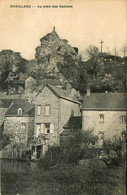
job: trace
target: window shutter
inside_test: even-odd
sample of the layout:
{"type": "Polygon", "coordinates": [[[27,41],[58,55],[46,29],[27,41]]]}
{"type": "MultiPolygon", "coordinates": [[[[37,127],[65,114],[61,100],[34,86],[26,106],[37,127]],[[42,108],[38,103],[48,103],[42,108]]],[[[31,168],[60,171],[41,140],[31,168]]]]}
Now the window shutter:
{"type": "Polygon", "coordinates": [[[37,115],[41,115],[42,112],[41,105],[37,105],[37,115]]]}
{"type": "Polygon", "coordinates": [[[50,105],[45,105],[45,115],[49,115],[50,113],[50,105]]]}
{"type": "Polygon", "coordinates": [[[54,124],[52,122],[50,125],[50,133],[54,133],[54,124]]]}
{"type": "Polygon", "coordinates": [[[42,122],[41,127],[41,133],[45,133],[44,130],[44,124],[42,122]]]}

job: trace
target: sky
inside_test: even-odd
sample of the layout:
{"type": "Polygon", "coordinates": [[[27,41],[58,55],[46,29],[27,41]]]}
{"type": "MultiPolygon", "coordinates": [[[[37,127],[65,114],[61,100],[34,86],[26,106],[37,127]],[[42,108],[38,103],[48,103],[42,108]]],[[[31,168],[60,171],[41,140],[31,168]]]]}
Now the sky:
{"type": "Polygon", "coordinates": [[[45,35],[53,30],[53,26],[55,26],[56,31],[60,38],[68,40],[70,45],[78,48],[81,53],[85,56],[85,49],[90,45],[94,45],[100,48],[100,41],[103,40],[104,41],[103,48],[103,52],[110,51],[113,55],[115,46],[120,56],[121,54],[120,50],[123,46],[127,44],[127,1],[125,0],[0,0],[0,51],[4,49],[10,49],[16,52],[20,52],[23,57],[29,60],[35,58],[35,48],[40,45],[40,39],[45,35]],[[74,8],[37,8],[38,5],[42,6],[47,5],[51,5],[51,7],[54,5],[70,5],[74,8]],[[30,8],[12,8],[9,6],[14,6],[19,4],[20,6],[29,5],[32,7],[30,8]]]}

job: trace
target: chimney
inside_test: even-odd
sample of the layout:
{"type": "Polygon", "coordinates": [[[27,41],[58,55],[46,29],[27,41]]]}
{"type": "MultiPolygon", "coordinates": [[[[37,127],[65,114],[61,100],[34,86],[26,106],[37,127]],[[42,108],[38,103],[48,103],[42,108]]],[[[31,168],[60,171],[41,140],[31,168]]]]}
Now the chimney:
{"type": "Polygon", "coordinates": [[[89,96],[90,96],[90,88],[87,88],[87,92],[86,95],[89,96]]]}
{"type": "Polygon", "coordinates": [[[68,95],[71,94],[71,88],[72,88],[70,84],[68,82],[66,85],[66,90],[68,95]]]}

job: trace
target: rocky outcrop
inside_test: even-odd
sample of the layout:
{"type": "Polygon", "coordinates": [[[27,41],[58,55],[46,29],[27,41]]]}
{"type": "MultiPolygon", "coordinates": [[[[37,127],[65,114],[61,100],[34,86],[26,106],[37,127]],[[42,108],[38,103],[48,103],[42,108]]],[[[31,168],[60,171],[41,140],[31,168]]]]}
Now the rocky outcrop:
{"type": "Polygon", "coordinates": [[[64,59],[65,55],[69,56],[73,59],[78,59],[78,49],[76,48],[71,47],[68,43],[68,41],[64,39],[60,39],[58,35],[55,30],[55,27],[54,27],[52,32],[50,33],[49,33],[42,38],[40,40],[41,44],[40,46],[36,48],[36,52],[35,57],[38,62],[38,64],[47,74],[47,75],[51,76],[55,76],[55,78],[61,77],[62,76],[58,69],[57,65],[60,61],[60,63],[64,62],[64,59]]]}

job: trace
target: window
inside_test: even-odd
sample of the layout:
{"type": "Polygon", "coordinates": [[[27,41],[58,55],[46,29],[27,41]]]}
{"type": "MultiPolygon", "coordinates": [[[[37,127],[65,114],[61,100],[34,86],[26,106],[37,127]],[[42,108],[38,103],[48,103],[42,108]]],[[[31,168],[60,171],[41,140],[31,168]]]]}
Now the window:
{"type": "Polygon", "coordinates": [[[126,123],[126,117],[127,116],[123,115],[121,116],[120,117],[120,122],[122,123],[126,123]]]}
{"type": "Polygon", "coordinates": [[[50,133],[50,123],[45,123],[45,131],[46,135],[48,133],[50,133]]]}
{"type": "Polygon", "coordinates": [[[41,115],[41,105],[37,105],[37,114],[38,116],[41,115]]]}
{"type": "Polygon", "coordinates": [[[26,127],[26,123],[21,123],[21,129],[25,129],[26,127]]]}
{"type": "Polygon", "coordinates": [[[50,123],[44,123],[43,126],[43,133],[47,134],[55,132],[54,131],[54,124],[50,123]]]}
{"type": "Polygon", "coordinates": [[[18,115],[22,115],[22,108],[19,108],[18,111],[18,115]]]}
{"type": "Polygon", "coordinates": [[[100,114],[99,116],[100,118],[100,123],[104,123],[104,114],[100,114]]]}
{"type": "Polygon", "coordinates": [[[45,105],[45,115],[49,115],[50,113],[50,105],[45,105]]]}
{"type": "Polygon", "coordinates": [[[127,132],[125,131],[124,130],[121,134],[121,139],[122,141],[126,141],[127,137],[127,132]]]}

